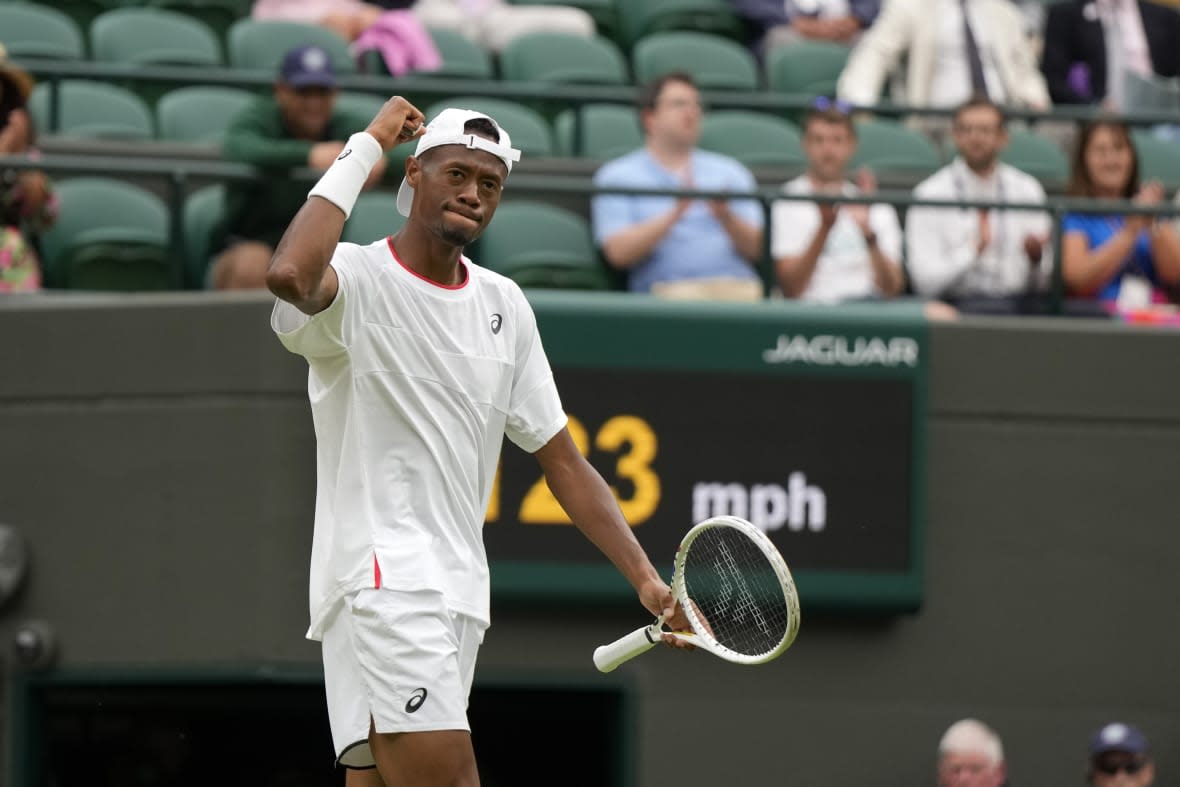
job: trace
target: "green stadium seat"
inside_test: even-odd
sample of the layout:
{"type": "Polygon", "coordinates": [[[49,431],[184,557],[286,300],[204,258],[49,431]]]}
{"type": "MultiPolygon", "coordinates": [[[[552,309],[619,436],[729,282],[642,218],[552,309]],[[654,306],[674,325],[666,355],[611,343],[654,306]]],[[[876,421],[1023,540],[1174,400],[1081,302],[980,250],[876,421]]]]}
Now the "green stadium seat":
{"type": "Polygon", "coordinates": [[[392,193],[371,191],[363,193],[358,197],[351,214],[344,226],[341,241],[365,245],[394,234],[404,226],[406,219],[396,209],[396,194],[392,193]]]}
{"type": "Polygon", "coordinates": [[[385,103],[386,99],[379,95],[369,93],[346,91],[341,91],[337,96],[335,107],[336,111],[347,113],[353,116],[369,119],[373,118],[385,103]]]}
{"type": "Polygon", "coordinates": [[[910,178],[924,178],[939,168],[941,162],[937,150],[926,136],[895,121],[875,119],[856,122],[858,142],[857,151],[850,164],[853,169],[866,166],[878,173],[889,173],[910,178]]]}
{"type": "Polygon", "coordinates": [[[1058,187],[1064,184],[1069,175],[1069,166],[1066,156],[1058,144],[1034,132],[1022,129],[1009,129],[1009,143],[1000,156],[1003,161],[1033,176],[1045,184],[1058,187]]]}
{"type": "Polygon", "coordinates": [[[500,53],[501,77],[506,80],[568,83],[627,84],[629,80],[627,63],[622,53],[612,41],[603,37],[589,38],[563,33],[533,33],[513,39],[500,53]]]}
{"type": "Polygon", "coordinates": [[[159,9],[127,7],[105,12],[96,18],[89,29],[92,57],[98,61],[149,64],[177,64],[203,66],[217,66],[223,63],[220,44],[213,32],[202,22],[173,11],[159,9]]]}
{"type": "Polygon", "coordinates": [[[474,96],[450,98],[430,106],[425,111],[428,122],[448,107],[466,108],[484,113],[495,119],[510,135],[513,146],[527,156],[552,156],[555,150],[552,130],[540,114],[524,105],[507,100],[474,96]]]}
{"type": "Polygon", "coordinates": [[[1147,131],[1139,130],[1133,132],[1133,139],[1139,158],[1140,181],[1159,180],[1170,190],[1180,187],[1180,144],[1160,138],[1147,131]]]}
{"type": "Polygon", "coordinates": [[[285,21],[255,21],[251,19],[242,19],[232,25],[227,34],[228,63],[235,68],[262,70],[272,74],[276,72],[285,54],[296,46],[317,45],[327,51],[337,73],[352,73],[357,70],[347,44],[340,36],[324,27],[285,21]]]}
{"type": "Polygon", "coordinates": [[[814,96],[835,96],[837,81],[846,64],[850,51],[848,46],[822,41],[801,41],[777,47],[769,52],[766,59],[766,76],[769,89],[776,92],[814,96]]]}
{"type": "Polygon", "coordinates": [[[725,154],[733,157],[750,167],[767,166],[802,168],[806,160],[800,146],[800,133],[796,126],[785,120],[766,114],[743,110],[714,110],[703,117],[700,148],[725,154]]]}
{"type": "Polygon", "coordinates": [[[594,290],[609,290],[609,280],[603,263],[598,259],[588,223],[582,217],[560,208],[543,203],[530,201],[514,201],[501,204],[493,220],[481,236],[477,262],[516,281],[521,287],[594,290]]]}
{"type": "Polygon", "coordinates": [[[215,184],[193,191],[186,199],[182,210],[184,252],[184,283],[187,289],[205,289],[207,271],[214,252],[214,234],[220,229],[225,213],[225,187],[221,184],[215,184]]]}
{"type": "Polygon", "coordinates": [[[619,18],[620,34],[625,45],[633,46],[641,39],[653,33],[672,30],[685,30],[718,35],[737,41],[743,40],[746,31],[743,22],[726,0],[616,0],[616,10],[619,18]]]}
{"type": "Polygon", "coordinates": [[[175,11],[202,22],[212,30],[220,40],[225,40],[229,29],[235,22],[249,15],[252,0],[149,0],[148,6],[175,11]]]}
{"type": "Polygon", "coordinates": [[[59,111],[56,129],[50,123],[51,87],[49,83],[38,84],[31,93],[29,109],[37,128],[47,133],[54,133],[69,137],[123,139],[149,139],[154,136],[153,119],[148,106],[138,97],[126,89],[106,83],[82,80],[63,80],[59,85],[59,111]]]}
{"type": "Polygon", "coordinates": [[[612,39],[617,39],[619,28],[619,22],[614,0],[562,0],[558,2],[554,0],[510,0],[511,5],[543,5],[556,4],[578,8],[590,15],[594,21],[598,32],[602,35],[612,39]]]}
{"type": "Polygon", "coordinates": [[[585,104],[575,109],[569,109],[560,113],[555,120],[554,127],[558,151],[561,155],[604,160],[616,157],[632,151],[642,146],[644,141],[637,111],[633,107],[607,104],[585,104]],[[576,127],[580,119],[581,129],[576,127]]]}
{"type": "Polygon", "coordinates": [[[445,29],[436,28],[429,31],[443,61],[441,68],[428,73],[434,76],[457,78],[491,79],[495,76],[490,56],[486,50],[457,32],[445,29]]]}
{"type": "Polygon", "coordinates": [[[70,16],[61,10],[31,3],[0,3],[0,40],[4,45],[10,57],[37,57],[61,59],[83,59],[85,55],[84,42],[81,28],[70,16]]]}
{"type": "Polygon", "coordinates": [[[649,35],[637,43],[632,52],[632,62],[637,82],[647,82],[673,71],[689,72],[701,89],[732,90],[756,90],[758,86],[758,70],[754,58],[746,48],[732,41],[711,34],[695,32],[668,32],[649,35]]]}
{"type": "Polygon", "coordinates": [[[47,279],[52,286],[73,289],[122,291],[170,289],[180,283],[179,266],[173,267],[173,251],[170,247],[169,214],[164,202],[150,192],[118,180],[98,177],[88,177],[59,181],[56,186],[60,209],[57,222],[41,239],[47,279]]]}
{"type": "Polygon", "coordinates": [[[255,100],[254,94],[244,89],[228,87],[208,86],[195,86],[175,89],[165,94],[156,104],[156,116],[160,139],[177,142],[220,145],[225,132],[235,117],[255,100]]]}

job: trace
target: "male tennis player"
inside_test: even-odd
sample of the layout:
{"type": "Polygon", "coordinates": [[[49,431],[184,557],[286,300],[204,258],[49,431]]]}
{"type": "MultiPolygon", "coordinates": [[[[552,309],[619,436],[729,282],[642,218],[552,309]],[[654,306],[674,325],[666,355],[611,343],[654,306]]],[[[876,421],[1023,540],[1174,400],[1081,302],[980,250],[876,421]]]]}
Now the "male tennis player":
{"type": "MultiPolygon", "coordinates": [[[[491,220],[518,152],[495,120],[476,112],[448,108],[426,126],[421,112],[401,96],[387,102],[363,133],[354,134],[288,227],[269,266],[267,285],[277,297],[271,324],[285,346],[309,360],[309,391],[317,440],[317,499],[311,569],[309,638],[322,641],[329,715],[338,761],[349,769],[348,785],[430,786],[479,784],[465,711],[478,648],[490,619],[488,569],[481,530],[504,434],[537,457],[551,489],[577,526],[619,568],[652,614],[673,612],[674,598],[631,533],[606,483],[575,449],[531,308],[516,284],[473,263],[461,254],[491,220]],[[338,243],[341,230],[370,170],[386,150],[417,137],[396,204],[408,221],[400,233],[367,246],[338,243]]],[[[674,627],[688,628],[680,613],[674,627]]]]}

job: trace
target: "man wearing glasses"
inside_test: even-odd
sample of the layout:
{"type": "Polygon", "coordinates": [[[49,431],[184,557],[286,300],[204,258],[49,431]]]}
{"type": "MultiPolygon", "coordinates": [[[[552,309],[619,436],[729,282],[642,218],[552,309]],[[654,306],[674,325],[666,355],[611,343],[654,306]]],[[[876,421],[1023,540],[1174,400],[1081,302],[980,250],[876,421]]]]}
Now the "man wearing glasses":
{"type": "MultiPolygon", "coordinates": [[[[1049,216],[1042,211],[916,206],[908,210],[906,224],[907,263],[914,291],[920,295],[942,299],[968,311],[1018,312],[1032,307],[1024,299],[1043,289],[1051,269],[1048,244],[1051,227],[1049,216]]],[[[924,200],[969,201],[1004,203],[1036,204],[1045,203],[1045,190],[1035,178],[999,160],[1008,140],[1004,112],[987,98],[975,98],[961,106],[953,116],[953,138],[959,156],[915,188],[914,197],[924,200]]]]}
{"type": "MultiPolygon", "coordinates": [[[[757,200],[713,200],[674,196],[643,196],[605,191],[592,199],[592,217],[595,240],[609,264],[627,272],[629,290],[677,298],[708,298],[732,300],[754,300],[762,298],[762,283],[754,267],[761,255],[763,214],[757,200]]],[[[645,135],[645,147],[604,164],[595,175],[594,184],[601,189],[689,189],[724,192],[752,192],[757,185],[750,171],[732,157],[698,149],[703,112],[699,93],[690,75],[675,71],[656,80],[640,90],[640,117],[645,135]]]]}
{"type": "MultiPolygon", "coordinates": [[[[895,296],[901,291],[904,282],[900,264],[902,239],[896,211],[889,205],[820,203],[796,199],[775,201],[772,216],[772,249],[779,288],[789,297],[822,302],[895,296]]],[[[847,164],[856,151],[857,140],[847,104],[820,97],[803,120],[802,148],[807,158],[807,172],[783,185],[784,194],[796,196],[815,195],[851,197],[875,192],[875,177],[865,168],[857,173],[855,185],[846,178],[847,164]]]]}
{"type": "Polygon", "coordinates": [[[1143,733],[1135,727],[1121,723],[1110,723],[1100,729],[1094,736],[1090,744],[1089,783],[1095,787],[1150,787],[1155,779],[1154,764],[1149,755],[1148,741],[1143,733]]]}

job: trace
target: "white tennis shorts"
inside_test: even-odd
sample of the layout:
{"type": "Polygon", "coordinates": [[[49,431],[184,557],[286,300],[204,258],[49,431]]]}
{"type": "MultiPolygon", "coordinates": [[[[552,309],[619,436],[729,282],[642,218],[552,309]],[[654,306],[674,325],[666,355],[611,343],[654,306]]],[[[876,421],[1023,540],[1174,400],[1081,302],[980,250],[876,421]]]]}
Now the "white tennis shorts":
{"type": "Polygon", "coordinates": [[[436,591],[404,591],[383,588],[363,590],[347,597],[339,611],[327,624],[322,639],[326,693],[333,741],[339,764],[352,768],[370,768],[376,765],[368,741],[371,718],[378,733],[470,729],[466,713],[478,652],[486,627],[475,619],[448,611],[442,594],[436,591]]]}

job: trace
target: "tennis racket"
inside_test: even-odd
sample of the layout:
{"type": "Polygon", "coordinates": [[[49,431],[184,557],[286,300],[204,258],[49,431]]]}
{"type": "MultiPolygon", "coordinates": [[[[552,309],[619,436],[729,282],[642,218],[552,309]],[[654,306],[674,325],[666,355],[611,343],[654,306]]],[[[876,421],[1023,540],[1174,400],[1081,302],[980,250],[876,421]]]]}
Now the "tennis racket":
{"type": "Polygon", "coordinates": [[[601,672],[608,672],[650,649],[669,633],[719,657],[740,664],[761,664],[776,658],[792,644],[800,625],[800,608],[794,582],[785,562],[769,538],[751,523],[733,516],[719,516],[697,524],[684,536],[677,551],[671,589],[688,620],[693,632],[663,632],[664,617],[619,639],[596,649],[592,659],[601,672]]]}

